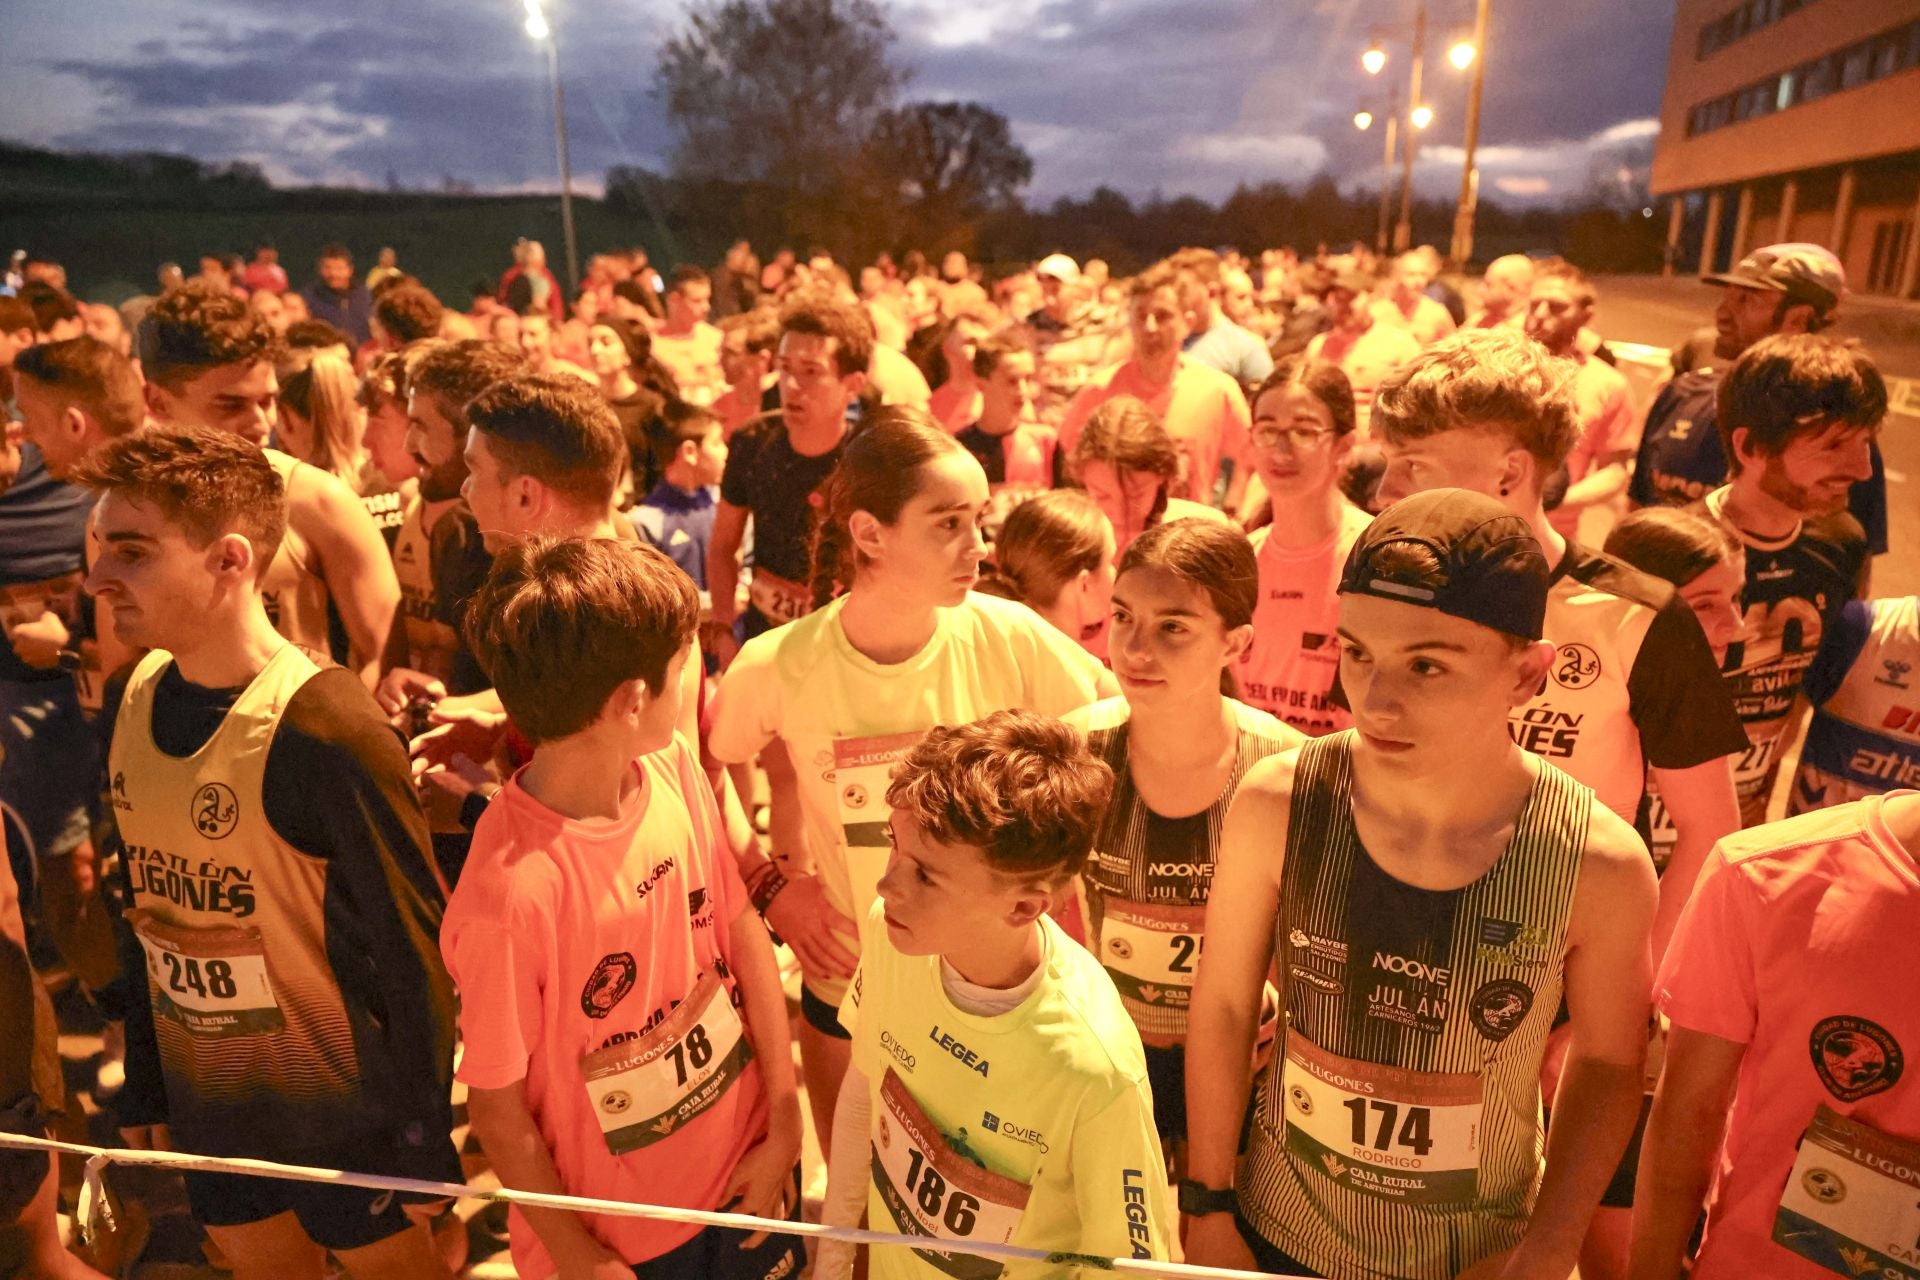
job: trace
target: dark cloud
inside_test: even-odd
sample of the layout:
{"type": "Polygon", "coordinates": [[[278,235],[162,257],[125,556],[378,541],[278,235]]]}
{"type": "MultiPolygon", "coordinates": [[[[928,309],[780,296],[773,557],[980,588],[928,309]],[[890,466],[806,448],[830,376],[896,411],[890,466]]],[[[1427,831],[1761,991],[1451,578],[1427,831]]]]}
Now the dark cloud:
{"type": "MultiPolygon", "coordinates": [[[[545,62],[520,30],[521,8],[507,0],[347,0],[202,0],[184,14],[157,0],[92,0],[86,29],[117,35],[117,41],[5,42],[0,67],[54,73],[81,87],[72,122],[37,139],[71,146],[180,149],[211,158],[261,159],[282,179],[383,182],[388,172],[427,186],[447,175],[483,187],[541,183],[553,170],[545,62]],[[53,59],[27,50],[61,47],[53,59]]],[[[1356,64],[1370,24],[1404,15],[1388,0],[981,0],[892,0],[900,59],[914,70],[911,96],[980,100],[1005,113],[1037,160],[1033,195],[1043,200],[1105,182],[1135,195],[1192,191],[1217,199],[1239,182],[1300,181],[1322,166],[1347,184],[1377,181],[1381,135],[1354,130],[1353,109],[1385,97],[1356,64]]],[[[1602,130],[1656,112],[1671,21],[1670,0],[1622,0],[1578,7],[1541,0],[1494,0],[1482,141],[1514,175],[1536,166],[1558,192],[1602,130]]],[[[661,165],[672,133],[649,89],[657,48],[679,7],[621,0],[574,0],[556,7],[576,172],[590,177],[614,163],[661,165]]],[[[1459,144],[1466,81],[1443,61],[1446,38],[1466,24],[1465,0],[1436,1],[1428,71],[1435,158],[1419,168],[1422,189],[1446,189],[1444,157],[1459,144]]],[[[1405,76],[1405,47],[1398,46],[1387,78],[1405,76]]]]}

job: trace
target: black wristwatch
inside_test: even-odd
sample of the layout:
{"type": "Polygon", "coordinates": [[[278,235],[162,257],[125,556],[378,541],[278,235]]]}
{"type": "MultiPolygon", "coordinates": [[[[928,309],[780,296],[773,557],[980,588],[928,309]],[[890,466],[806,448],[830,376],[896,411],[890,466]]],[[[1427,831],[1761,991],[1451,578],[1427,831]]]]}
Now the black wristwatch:
{"type": "Polygon", "coordinates": [[[1177,1202],[1179,1211],[1184,1215],[1195,1217],[1234,1212],[1237,1208],[1237,1192],[1232,1188],[1214,1189],[1196,1181],[1182,1180],[1177,1185],[1177,1202]]]}

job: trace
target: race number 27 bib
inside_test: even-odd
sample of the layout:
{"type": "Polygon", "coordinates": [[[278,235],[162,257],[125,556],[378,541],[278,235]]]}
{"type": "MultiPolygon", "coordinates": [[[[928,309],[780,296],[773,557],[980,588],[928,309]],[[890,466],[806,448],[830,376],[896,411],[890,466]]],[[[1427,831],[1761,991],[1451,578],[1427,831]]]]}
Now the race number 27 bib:
{"type": "Polygon", "coordinates": [[[1802,1140],[1775,1219],[1773,1241],[1824,1268],[1843,1276],[1905,1277],[1920,1280],[1920,1142],[1894,1137],[1820,1106],[1802,1140]]]}
{"type": "Polygon", "coordinates": [[[608,1148],[616,1156],[640,1150],[667,1137],[694,1118],[714,1106],[739,1079],[753,1052],[719,975],[711,971],[697,982],[691,995],[641,1039],[611,1045],[583,1056],[581,1063],[587,1091],[608,1148]]]}
{"type": "Polygon", "coordinates": [[[129,913],[129,920],[145,954],[154,1012],[194,1036],[219,1037],[277,1032],[286,1025],[268,974],[260,930],[242,926],[191,928],[169,925],[143,909],[129,913]]]}
{"type": "Polygon", "coordinates": [[[1327,1052],[1296,1034],[1286,1040],[1284,1076],[1287,1151],[1308,1167],[1354,1190],[1407,1203],[1433,1206],[1466,1204],[1475,1197],[1481,1152],[1482,1080],[1473,1073],[1443,1074],[1419,1072],[1347,1058],[1327,1052]]]}
{"type": "MultiPolygon", "coordinates": [[[[883,1077],[871,1144],[871,1177],[898,1233],[939,1239],[1009,1243],[1019,1228],[1031,1191],[1027,1185],[984,1169],[953,1150],[890,1067],[883,1077]]],[[[943,1274],[962,1280],[988,1280],[1001,1274],[1002,1264],[979,1256],[915,1248],[914,1253],[943,1274]]]]}

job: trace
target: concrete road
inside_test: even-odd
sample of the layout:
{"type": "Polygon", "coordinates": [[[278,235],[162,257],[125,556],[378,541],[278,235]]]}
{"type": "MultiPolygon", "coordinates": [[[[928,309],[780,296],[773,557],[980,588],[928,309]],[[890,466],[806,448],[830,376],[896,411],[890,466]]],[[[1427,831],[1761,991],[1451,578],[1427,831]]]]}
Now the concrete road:
{"type": "MultiPolygon", "coordinates": [[[[1595,327],[1607,339],[1671,347],[1686,339],[1695,329],[1710,324],[1717,291],[1688,278],[1602,277],[1594,280],[1599,296],[1595,327]]],[[[1897,385],[1894,400],[1913,409],[1891,414],[1882,429],[1881,445],[1887,469],[1890,553],[1875,561],[1872,594],[1882,596],[1920,593],[1920,449],[1920,399],[1904,399],[1897,385]]],[[[1849,298],[1831,333],[1860,341],[1891,379],[1920,381],[1920,302],[1901,302],[1877,298],[1849,298]]]]}

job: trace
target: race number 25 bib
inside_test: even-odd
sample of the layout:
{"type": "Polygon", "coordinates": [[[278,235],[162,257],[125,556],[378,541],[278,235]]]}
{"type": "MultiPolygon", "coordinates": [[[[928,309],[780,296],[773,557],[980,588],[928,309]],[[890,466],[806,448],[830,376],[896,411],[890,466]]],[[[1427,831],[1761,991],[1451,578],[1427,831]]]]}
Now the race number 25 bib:
{"type": "MultiPolygon", "coordinates": [[[[1018,1229],[1031,1191],[1027,1185],[984,1169],[953,1150],[891,1069],[883,1077],[871,1146],[872,1180],[899,1233],[938,1239],[1010,1243],[1018,1229]]],[[[988,1280],[1001,1274],[1003,1264],[977,1256],[916,1248],[913,1253],[942,1273],[963,1280],[988,1280]]]]}
{"type": "Polygon", "coordinates": [[[1205,912],[1204,906],[1152,903],[1106,898],[1100,926],[1100,958],[1124,1001],[1134,1013],[1168,1013],[1183,1026],[1201,949],[1205,912]]]}
{"type": "Polygon", "coordinates": [[[1408,1203],[1433,1206],[1466,1204],[1475,1197],[1481,1152],[1482,1080],[1476,1073],[1426,1073],[1346,1058],[1327,1052],[1296,1034],[1286,1040],[1284,1074],[1287,1151],[1312,1169],[1353,1190],[1408,1203]]]}
{"type": "Polygon", "coordinates": [[[1844,1276],[1904,1277],[1920,1280],[1920,1142],[1894,1137],[1820,1106],[1804,1136],[1774,1221],[1773,1241],[1824,1268],[1844,1276]]]}
{"type": "Polygon", "coordinates": [[[154,1012],[194,1036],[219,1037],[279,1032],[286,1024],[269,979],[261,931],[243,926],[191,928],[169,925],[142,908],[128,915],[146,958],[154,1012]]]}
{"type": "Polygon", "coordinates": [[[739,1079],[752,1056],[750,1041],[718,975],[711,971],[697,982],[692,993],[646,1036],[585,1054],[581,1063],[589,1099],[609,1150],[617,1156],[642,1149],[667,1137],[694,1118],[714,1106],[739,1079]]]}

